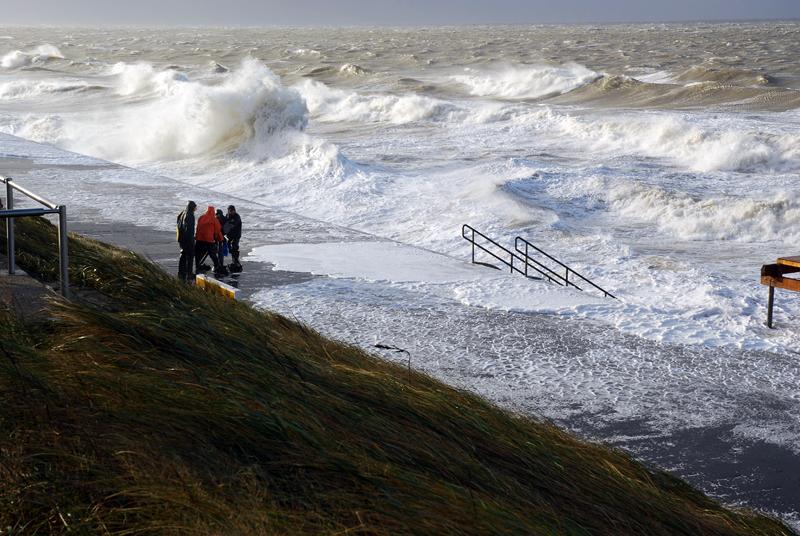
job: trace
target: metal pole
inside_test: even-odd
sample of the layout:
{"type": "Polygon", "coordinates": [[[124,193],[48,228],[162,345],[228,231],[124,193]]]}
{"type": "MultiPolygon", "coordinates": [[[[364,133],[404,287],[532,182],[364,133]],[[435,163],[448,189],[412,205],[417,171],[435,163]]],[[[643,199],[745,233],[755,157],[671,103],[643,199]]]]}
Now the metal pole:
{"type": "Polygon", "coordinates": [[[774,286],[769,286],[768,304],[767,317],[767,328],[773,328],[773,316],[774,294],[774,286]]]}
{"type": "MultiPolygon", "coordinates": [[[[528,245],[526,241],[525,246],[525,276],[528,277],[528,266],[529,258],[528,249],[528,245]]],[[[515,250],[516,248],[516,243],[515,245],[515,250]]]]}
{"type": "MultiPolygon", "coordinates": [[[[6,222],[7,230],[7,247],[8,269],[9,275],[15,275],[15,245],[14,218],[8,218],[6,222]]],[[[8,210],[12,210],[14,207],[14,191],[11,178],[6,178],[7,200],[7,206],[8,210]]]]}
{"type": "Polygon", "coordinates": [[[475,233],[473,228],[472,233],[472,241],[471,239],[472,247],[472,262],[474,265],[475,261],[475,233]]]}
{"type": "Polygon", "coordinates": [[[59,243],[59,257],[60,279],[61,293],[64,298],[69,299],[68,247],[66,206],[62,205],[58,206],[59,216],[59,227],[58,231],[59,243]]]}

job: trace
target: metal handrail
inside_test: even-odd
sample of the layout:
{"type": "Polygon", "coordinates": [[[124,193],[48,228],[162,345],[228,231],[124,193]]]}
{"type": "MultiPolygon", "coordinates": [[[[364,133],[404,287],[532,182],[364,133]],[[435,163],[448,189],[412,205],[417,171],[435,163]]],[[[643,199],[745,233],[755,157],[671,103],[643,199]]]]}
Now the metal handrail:
{"type": "Polygon", "coordinates": [[[17,184],[12,178],[0,176],[0,183],[6,184],[7,204],[6,210],[0,210],[0,218],[6,218],[8,269],[9,275],[14,275],[16,271],[15,260],[15,234],[14,224],[15,218],[20,217],[42,216],[48,214],[58,214],[59,218],[58,234],[59,242],[59,278],[61,295],[68,299],[69,295],[68,248],[66,210],[66,206],[53,203],[17,184]],[[14,190],[49,208],[45,209],[14,209],[14,190]]]}
{"type": "MultiPolygon", "coordinates": [[[[472,263],[476,263],[475,258],[475,253],[476,247],[490,255],[510,268],[510,273],[517,272],[529,278],[536,279],[541,279],[528,275],[527,270],[528,263],[524,259],[474,228],[465,223],[462,227],[462,238],[468,241],[472,244],[472,263]],[[476,235],[488,242],[509,255],[509,260],[504,259],[482,245],[477,243],[475,239],[476,235]],[[513,264],[515,259],[527,266],[524,271],[513,264]],[[471,232],[471,236],[467,235],[471,232]]],[[[558,281],[554,280],[546,273],[533,267],[539,273],[550,281],[561,285],[558,281]]]]}
{"type": "Polygon", "coordinates": [[[527,265],[528,259],[540,266],[544,266],[529,255],[529,248],[533,248],[537,252],[546,257],[566,270],[564,276],[557,274],[558,278],[564,281],[565,286],[571,286],[579,290],[583,290],[570,279],[570,274],[577,277],[581,280],[603,293],[605,297],[618,298],[570,267],[520,236],[515,237],[515,250],[524,256],[527,265]],[[524,243],[524,252],[520,247],[520,242],[524,243]]]}

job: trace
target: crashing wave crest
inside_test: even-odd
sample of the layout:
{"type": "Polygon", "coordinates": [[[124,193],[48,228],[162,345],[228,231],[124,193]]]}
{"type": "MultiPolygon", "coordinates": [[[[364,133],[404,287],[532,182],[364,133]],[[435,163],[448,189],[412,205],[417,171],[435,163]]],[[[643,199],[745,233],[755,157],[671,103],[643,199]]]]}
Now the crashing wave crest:
{"type": "Polygon", "coordinates": [[[601,75],[583,66],[575,63],[569,63],[559,66],[532,66],[528,67],[510,66],[483,71],[467,68],[465,74],[452,77],[455,81],[467,87],[472,95],[487,97],[496,97],[510,99],[532,99],[561,94],[582,86],[595,80],[601,75]]]}
{"type": "Polygon", "coordinates": [[[51,142],[63,147],[114,161],[132,163],[212,156],[237,150],[240,155],[248,153],[257,158],[263,147],[276,147],[273,138],[284,132],[301,132],[307,124],[307,110],[304,101],[297,91],[284,87],[277,76],[257,60],[247,59],[219,85],[210,85],[189,80],[184,74],[173,71],[157,71],[147,64],[114,67],[118,77],[117,91],[122,95],[148,96],[140,102],[122,107],[112,113],[75,116],[50,116],[24,124],[17,134],[34,140],[51,142]]]}
{"type": "Polygon", "coordinates": [[[57,47],[49,44],[43,44],[33,49],[26,51],[15,50],[4,55],[0,60],[0,66],[4,69],[17,69],[33,65],[43,64],[52,59],[64,59],[64,57],[57,47]]]}

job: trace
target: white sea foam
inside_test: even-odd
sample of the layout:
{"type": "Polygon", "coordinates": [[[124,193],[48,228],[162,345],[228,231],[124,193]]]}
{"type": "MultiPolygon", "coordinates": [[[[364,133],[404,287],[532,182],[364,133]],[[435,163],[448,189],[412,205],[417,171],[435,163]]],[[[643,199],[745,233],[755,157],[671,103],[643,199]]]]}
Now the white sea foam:
{"type": "Polygon", "coordinates": [[[116,77],[116,86],[118,94],[125,96],[132,95],[145,95],[155,92],[163,95],[172,92],[175,87],[175,82],[188,82],[188,77],[182,72],[170,69],[161,71],[155,69],[151,64],[142,62],[131,64],[120,62],[111,67],[111,74],[116,77]]]}
{"type": "Polygon", "coordinates": [[[619,217],[635,221],[646,221],[656,225],[662,233],[682,240],[732,241],[748,243],[766,240],[777,240],[800,241],[800,199],[794,191],[779,192],[768,196],[745,197],[715,196],[700,198],[678,191],[670,191],[665,188],[617,178],[594,177],[587,180],[582,180],[578,186],[562,185],[570,196],[590,195],[600,199],[619,217]]]}
{"type": "Polygon", "coordinates": [[[140,104],[119,110],[110,115],[46,117],[23,126],[17,134],[33,139],[52,142],[93,155],[120,162],[149,162],[202,156],[210,157],[235,150],[258,159],[261,149],[280,149],[281,143],[270,138],[283,132],[297,132],[305,128],[307,111],[304,102],[296,91],[284,87],[276,75],[257,60],[245,60],[235,72],[229,74],[220,85],[212,85],[190,81],[187,77],[169,70],[158,72],[148,65],[118,66],[114,69],[120,78],[119,92],[128,95],[139,92],[154,92],[153,96],[140,104]]]}
{"type": "Polygon", "coordinates": [[[384,122],[400,124],[424,120],[442,120],[459,114],[459,108],[448,102],[416,94],[397,95],[385,94],[360,94],[356,92],[332,88],[320,82],[305,79],[296,86],[305,100],[311,114],[322,120],[330,122],[352,121],[365,122],[384,122]]]}
{"type": "Polygon", "coordinates": [[[31,65],[43,63],[50,59],[63,59],[64,57],[58,48],[49,44],[44,44],[27,51],[15,50],[4,55],[0,60],[0,67],[7,69],[16,69],[31,65]]]}
{"type": "MultiPolygon", "coordinates": [[[[667,39],[652,44],[620,27],[596,29],[620,40],[619,49],[579,42],[573,27],[539,32],[476,28],[404,33],[314,30],[285,45],[285,35],[246,29],[177,42],[165,32],[131,33],[131,42],[109,40],[107,31],[59,39],[73,62],[39,59],[23,45],[6,59],[12,70],[0,72],[0,129],[121,162],[218,190],[202,194],[211,199],[245,198],[469,260],[471,251],[458,232],[465,221],[510,247],[516,234],[523,235],[622,298],[564,305],[558,298],[563,289],[482,267],[462,267],[480,277],[455,276],[441,264],[411,248],[346,243],[322,247],[305,243],[326,240],[325,226],[285,225],[298,247],[258,252],[284,269],[311,270],[332,276],[263,292],[263,303],[297,315],[338,337],[393,341],[414,353],[451,360],[438,369],[447,380],[468,369],[518,383],[501,400],[525,400],[536,386],[553,416],[596,411],[608,416],[707,426],[736,414],[747,437],[791,442],[796,436],[762,418],[775,408],[729,403],[762,393],[796,396],[796,369],[788,356],[800,344],[800,330],[791,320],[800,308],[800,295],[781,293],[774,309],[778,330],[764,328],[766,292],[758,283],[758,266],[793,252],[800,238],[800,201],[795,191],[800,162],[800,119],[786,77],[741,93],[758,97],[717,108],[681,108],[705,101],[705,86],[661,88],[687,97],[657,100],[658,108],[621,109],[626,92],[639,93],[629,75],[653,83],[668,82],[691,65],[741,63],[744,70],[793,74],[797,61],[770,24],[749,29],[772,48],[770,54],[727,55],[724,39],[699,40],[683,59],[667,39]],[[287,78],[286,86],[261,64],[236,65],[236,59],[249,54],[265,59],[287,78]],[[570,106],[530,101],[580,88],[570,106]],[[556,32],[574,40],[554,48],[539,36],[556,32]],[[596,338],[581,343],[564,338],[599,326],[596,338]],[[68,86],[73,78],[109,89],[90,92],[68,86]],[[745,355],[729,347],[772,350],[777,354],[745,355]],[[562,321],[532,313],[544,311],[583,319],[562,321]],[[413,326],[410,337],[397,339],[399,324],[413,326]],[[212,58],[232,68],[227,74],[209,63],[212,58]],[[653,344],[630,338],[618,331],[666,343],[653,344]],[[552,65],[526,63],[541,53],[552,65]],[[707,350],[669,344],[725,347],[707,350]],[[586,88],[601,70],[609,74],[586,88]],[[659,45],[663,58],[647,54],[659,45]],[[563,64],[577,57],[586,66],[563,64]],[[485,65],[488,57],[508,62],[485,65]],[[714,408],[700,415],[691,408],[714,408]],[[521,316],[496,311],[526,311],[521,316]]],[[[76,169],[68,180],[56,180],[49,169],[35,175],[76,208],[108,219],[168,227],[170,220],[156,215],[197,190],[183,185],[141,207],[99,191],[74,189],[75,180],[120,181],[130,193],[133,184],[155,193],[164,179],[140,180],[133,169],[116,172],[107,166],[94,172],[76,169]]],[[[273,212],[248,207],[246,227],[274,227],[273,212]]],[[[463,385],[475,389],[484,376],[472,374],[463,385]]],[[[51,38],[46,31],[24,39],[35,44],[51,38]]],[[[678,27],[658,30],[686,39],[678,27]]],[[[725,32],[739,36],[744,27],[736,25],[725,32]]],[[[20,145],[6,154],[30,154],[20,145]]],[[[703,37],[721,31],[710,26],[703,37]]],[[[478,260],[500,263],[486,254],[478,260]]]]}
{"type": "Polygon", "coordinates": [[[800,167],[800,133],[793,129],[788,131],[772,130],[752,130],[753,124],[742,123],[730,118],[721,119],[715,116],[688,118],[676,113],[642,114],[626,114],[583,116],[561,112],[549,107],[542,107],[514,120],[535,130],[560,137],[559,143],[596,153],[633,154],[666,159],[676,165],[698,172],[721,171],[752,171],[758,169],[794,170],[800,167]]]}
{"type": "Polygon", "coordinates": [[[292,51],[292,54],[303,57],[319,57],[323,54],[320,51],[315,49],[300,48],[292,51]]]}
{"type": "Polygon", "coordinates": [[[339,72],[343,74],[354,76],[358,76],[367,74],[367,70],[355,64],[350,63],[346,63],[339,68],[339,72]]]}
{"type": "Polygon", "coordinates": [[[510,99],[537,98],[566,92],[591,82],[599,77],[599,74],[579,64],[570,63],[559,66],[500,66],[487,70],[465,69],[465,73],[453,77],[454,80],[466,86],[472,95],[496,97],[510,99]]]}
{"type": "Polygon", "coordinates": [[[602,298],[570,289],[565,289],[541,282],[537,284],[523,278],[507,277],[507,273],[494,271],[443,255],[394,242],[373,240],[362,242],[332,242],[317,244],[277,244],[257,248],[248,255],[248,260],[274,263],[276,269],[310,273],[340,278],[387,283],[395,288],[491,309],[509,310],[566,311],[576,307],[602,303],[602,298]]]}
{"type": "Polygon", "coordinates": [[[61,79],[59,80],[14,80],[7,82],[0,82],[0,100],[5,100],[28,99],[43,96],[84,91],[98,86],[93,86],[83,80],[75,79],[61,79]]]}

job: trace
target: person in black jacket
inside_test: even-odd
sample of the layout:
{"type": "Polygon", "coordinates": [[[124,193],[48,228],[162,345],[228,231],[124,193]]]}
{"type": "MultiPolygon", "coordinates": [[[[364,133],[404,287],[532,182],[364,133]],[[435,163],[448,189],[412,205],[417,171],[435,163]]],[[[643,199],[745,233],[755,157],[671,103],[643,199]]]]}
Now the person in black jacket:
{"type": "Polygon", "coordinates": [[[223,213],[221,209],[217,209],[215,214],[220,224],[220,228],[223,229],[223,241],[217,243],[217,247],[218,249],[217,254],[219,259],[220,267],[220,272],[224,275],[229,275],[229,272],[224,262],[224,258],[227,254],[225,245],[226,239],[224,236],[224,227],[226,223],[227,219],[223,213]]]}
{"type": "Polygon", "coordinates": [[[223,229],[223,233],[227,237],[229,249],[232,258],[231,271],[242,272],[242,267],[239,261],[239,243],[242,231],[242,221],[233,204],[228,207],[226,221],[223,229]]]}
{"type": "Polygon", "coordinates": [[[177,218],[177,240],[181,249],[178,272],[179,278],[185,281],[191,280],[194,275],[192,271],[192,267],[195,255],[195,217],[194,213],[197,206],[194,201],[189,201],[185,210],[180,213],[177,218]]]}

